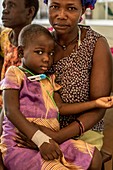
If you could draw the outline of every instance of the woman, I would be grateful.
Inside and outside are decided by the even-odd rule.
[[[106,96],[110,95],[111,89],[111,80],[112,74],[111,67],[112,69],[111,60],[111,54],[108,43],[104,37],[91,29],[89,26],[84,26],[78,24],[81,19],[81,17],[89,6],[92,10],[94,7],[95,1],[73,0],[62,0],[64,1],[56,0],[49,0],[44,3],[48,3],[49,13],[49,19],[50,23],[54,29],[53,36],[56,42],[56,49],[53,70],[56,74],[56,82],[60,84],[63,88],[59,91],[62,98],[65,103],[83,102],[95,99],[99,97]],[[92,109],[92,110],[77,115],[77,116],[82,123],[83,124],[85,133],[79,138],[86,141],[96,146],[100,150],[103,144],[103,132],[104,124],[102,119],[105,113],[105,109]],[[76,115],[70,115],[71,116],[60,116],[60,120],[61,128],[68,125],[76,120]],[[78,129],[76,124],[75,127],[76,135],[78,135]],[[69,137],[73,137],[73,131],[72,133]],[[68,135],[64,138],[67,139]]]

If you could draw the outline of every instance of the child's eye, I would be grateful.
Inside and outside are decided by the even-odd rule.
[[[35,51],[34,52],[40,55],[44,54],[43,53],[43,51],[39,50]]]

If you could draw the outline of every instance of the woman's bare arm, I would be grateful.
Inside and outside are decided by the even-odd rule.
[[[112,58],[111,54],[110,49],[107,42],[104,38],[100,38],[97,42],[95,49],[93,60],[93,65],[90,78],[90,99],[93,100],[97,99],[97,98],[105,96],[109,96],[111,92],[112,84]],[[85,127],[85,130],[89,130],[90,129],[99,121],[103,118],[106,110],[104,109],[94,109],[89,112],[87,112],[79,117],[79,118],[83,123]]]

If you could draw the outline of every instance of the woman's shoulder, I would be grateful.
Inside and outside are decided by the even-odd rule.
[[[101,41],[102,40],[103,42],[103,38],[105,41],[106,39],[103,35],[98,32],[94,30],[88,25],[79,25],[80,30],[81,28],[82,36],[82,40],[86,40],[84,41],[91,44],[93,43],[94,45],[98,40]]]
[[[105,37],[103,35],[93,29],[91,26],[87,25],[79,24],[78,26],[84,31],[86,31],[86,35],[88,32],[88,35],[96,37]]]

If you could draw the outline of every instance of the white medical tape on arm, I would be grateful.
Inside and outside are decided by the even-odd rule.
[[[37,130],[31,139],[38,147],[38,148],[45,142],[50,143],[49,140],[50,139],[52,139],[44,133],[39,130]]]

